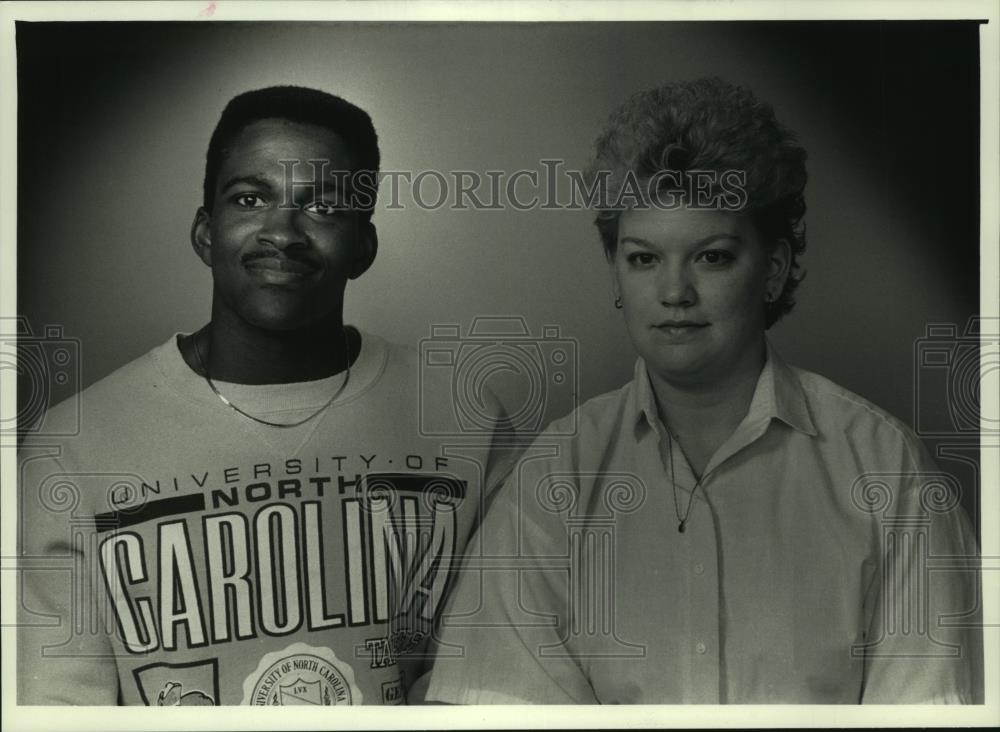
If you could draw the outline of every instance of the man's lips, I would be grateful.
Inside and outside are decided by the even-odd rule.
[[[280,276],[307,276],[316,272],[318,268],[309,263],[299,260],[274,256],[261,256],[246,258],[243,263],[248,270],[262,274],[276,274]]]
[[[663,329],[674,328],[699,328],[706,327],[710,324],[706,322],[699,322],[687,320],[668,320],[656,324],[652,327]]]

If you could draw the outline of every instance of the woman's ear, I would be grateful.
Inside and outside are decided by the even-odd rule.
[[[210,220],[210,215],[204,207],[199,207],[196,213],[192,224],[190,236],[192,246],[195,252],[205,265],[211,267],[212,263]]]
[[[606,263],[607,261],[609,279],[614,305],[616,309],[622,309],[622,301],[621,288],[617,271],[615,254],[605,251]]]
[[[786,239],[779,239],[768,251],[766,290],[771,300],[776,300],[783,290],[790,273],[792,255],[791,246]]]

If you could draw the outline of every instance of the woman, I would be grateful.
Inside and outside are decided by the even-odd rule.
[[[975,575],[927,571],[932,556],[975,557],[970,524],[911,430],[873,405],[822,377],[785,364],[765,339],[765,331],[792,308],[803,238],[805,152],[767,106],[739,87],[713,79],[670,85],[636,95],[615,113],[598,142],[594,172],[606,182],[598,226],[611,272],[615,300],[639,358],[630,384],[591,400],[570,417],[580,429],[563,439],[572,421],[556,425],[536,441],[497,498],[470,548],[483,556],[469,559],[448,607],[427,699],[455,703],[970,703],[978,694]]]

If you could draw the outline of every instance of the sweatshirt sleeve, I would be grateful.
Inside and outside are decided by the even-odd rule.
[[[118,698],[118,677],[107,613],[107,591],[98,584],[95,522],[86,500],[88,476],[66,469],[59,447],[36,447],[27,442],[18,455],[18,558],[17,651],[18,703],[24,705],[114,705]]]

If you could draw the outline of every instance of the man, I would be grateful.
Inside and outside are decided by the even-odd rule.
[[[403,703],[407,685],[422,671],[422,654],[449,577],[483,506],[484,489],[500,479],[497,452],[420,436],[418,404],[450,404],[449,385],[421,381],[416,355],[343,323],[345,285],[363,275],[376,257],[377,240],[372,218],[380,153],[369,114],[340,98],[303,87],[275,87],[244,93],[228,103],[208,148],[203,203],[192,226],[192,247],[213,273],[212,320],[195,334],[178,335],[81,393],[82,427],[79,436],[55,441],[40,434],[24,442],[19,459],[22,574],[18,662],[20,703],[186,705]],[[48,432],[72,416],[59,405],[44,420]],[[501,410],[490,396],[486,405],[500,436]]]

